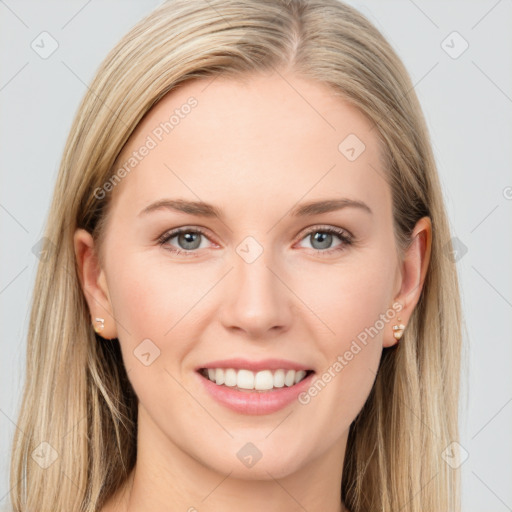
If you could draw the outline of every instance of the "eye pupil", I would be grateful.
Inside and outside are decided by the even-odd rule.
[[[316,242],[320,242],[320,247],[315,247],[313,243],[312,242],[313,247],[317,248],[318,249],[323,249],[327,248],[331,245],[332,239],[332,234],[320,231],[319,231],[313,234],[313,241]]]
[[[198,248],[200,244],[200,238],[201,234],[192,232],[181,233],[178,237],[178,240],[183,249],[190,250]]]

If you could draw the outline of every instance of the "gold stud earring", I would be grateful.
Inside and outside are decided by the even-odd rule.
[[[405,327],[405,325],[401,324],[401,320],[399,317],[398,320],[399,324],[392,327],[393,331],[394,338],[398,341],[402,337]]]
[[[100,325],[94,325],[94,329],[96,333],[97,333],[101,332],[104,328],[104,318],[95,318],[95,323],[96,323]]]

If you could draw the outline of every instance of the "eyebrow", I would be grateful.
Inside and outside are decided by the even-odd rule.
[[[200,201],[191,201],[180,199],[175,200],[169,199],[161,199],[149,205],[139,212],[139,216],[151,213],[151,212],[164,209],[198,216],[216,218],[222,219],[222,213],[216,206]],[[294,217],[302,217],[315,215],[340,210],[344,208],[351,207],[360,209],[370,214],[374,214],[367,204],[361,201],[347,198],[330,199],[317,201],[313,201],[299,205],[290,211],[290,215]]]

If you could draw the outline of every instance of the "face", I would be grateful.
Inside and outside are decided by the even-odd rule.
[[[105,317],[104,338],[118,337],[128,375],[139,400],[139,432],[162,453],[177,448],[205,467],[248,479],[286,476],[329,452],[343,456],[349,426],[363,406],[373,385],[383,347],[394,344],[392,325],[406,321],[416,297],[405,301],[406,285],[415,290],[422,275],[419,249],[410,259],[410,269],[398,262],[393,230],[391,192],[383,177],[382,151],[370,122],[326,85],[289,75],[254,75],[242,82],[226,78],[189,82],[168,94],[144,118],[117,159],[116,170],[127,164],[118,184],[105,187],[112,200],[100,267],[93,271],[94,249],[87,233],[76,231],[76,253],[84,255],[84,285],[93,317]],[[207,382],[197,370],[232,357],[256,363],[269,359],[284,359],[291,365],[314,371],[303,383],[280,387],[281,399],[268,398],[272,391],[250,393]],[[230,392],[238,406],[221,402],[210,387]],[[262,458],[253,466],[237,463],[239,458],[259,452]],[[286,364],[266,362],[273,372]],[[184,202],[207,203],[212,208]],[[404,270],[413,276],[404,282]]]

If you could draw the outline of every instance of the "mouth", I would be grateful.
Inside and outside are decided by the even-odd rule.
[[[301,369],[268,369],[257,371],[253,371],[245,369],[227,368],[200,368],[196,371],[204,378],[222,388],[229,388],[233,390],[249,393],[268,393],[283,388],[292,388],[316,372],[311,369],[307,370]]]

